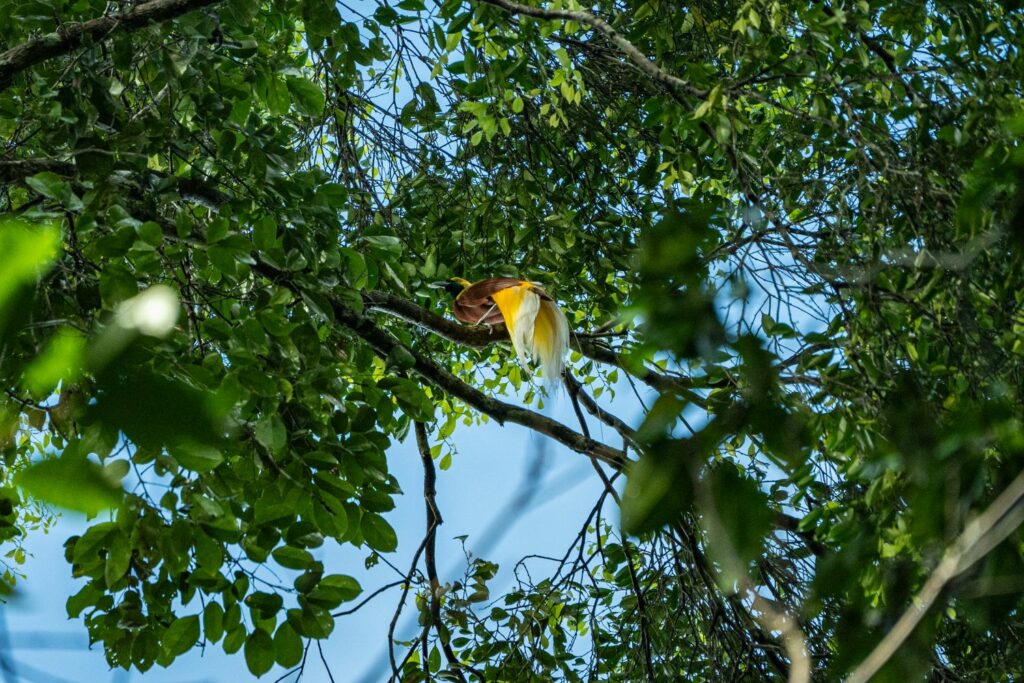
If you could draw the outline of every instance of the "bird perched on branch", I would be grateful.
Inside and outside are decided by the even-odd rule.
[[[540,364],[546,385],[554,386],[562,376],[565,355],[569,346],[569,327],[567,319],[553,299],[537,283],[506,277],[494,277],[472,283],[461,278],[453,278],[441,284],[454,298],[452,307],[455,317],[462,322],[472,325],[505,326],[522,367],[529,375],[528,355]]]

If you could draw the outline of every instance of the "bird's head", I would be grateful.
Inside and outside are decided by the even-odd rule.
[[[454,298],[464,290],[472,284],[463,278],[453,277],[443,281],[432,283],[430,286],[437,289],[443,289]]]

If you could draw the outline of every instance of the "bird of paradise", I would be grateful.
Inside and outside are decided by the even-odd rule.
[[[528,356],[539,364],[546,384],[553,387],[561,378],[564,368],[564,359],[569,347],[569,324],[564,314],[552,298],[536,283],[509,277],[492,277],[474,283],[455,277],[442,284],[454,297],[452,307],[454,316],[462,322],[472,325],[505,326],[522,367],[529,374]]]

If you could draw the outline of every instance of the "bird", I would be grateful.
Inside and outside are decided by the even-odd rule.
[[[452,311],[457,320],[470,325],[505,326],[508,332],[520,364],[529,376],[530,372],[527,355],[539,363],[547,387],[554,387],[562,377],[570,334],[568,320],[552,297],[537,283],[509,277],[492,277],[472,283],[462,278],[454,277],[439,284],[453,296]]]

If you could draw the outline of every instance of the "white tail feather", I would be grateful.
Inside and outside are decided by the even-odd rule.
[[[535,348],[531,350],[531,355],[539,361],[543,372],[545,384],[550,388],[556,386],[561,379],[564,367],[564,359],[569,347],[569,337],[570,333],[567,319],[558,306],[552,300],[541,300],[538,316],[544,316],[552,331],[551,343],[546,346],[539,344],[535,344]]]

